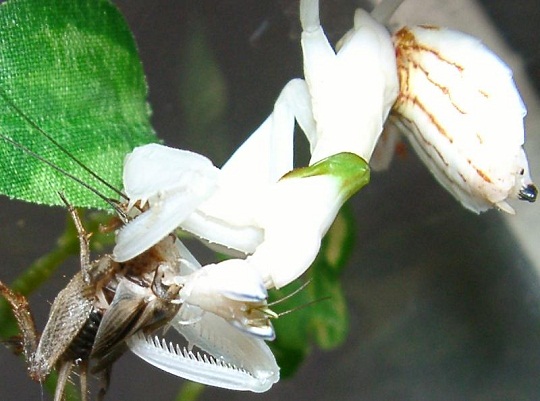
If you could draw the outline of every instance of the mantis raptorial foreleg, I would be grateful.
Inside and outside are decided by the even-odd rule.
[[[305,81],[301,79],[294,79],[286,84],[275,103],[273,112],[263,123],[233,154],[221,169],[223,175],[247,185],[258,185],[274,182],[280,179],[284,174],[293,169],[294,149],[293,142],[295,119],[309,141],[311,149],[316,143],[316,125],[313,115],[311,100],[308,87]]]

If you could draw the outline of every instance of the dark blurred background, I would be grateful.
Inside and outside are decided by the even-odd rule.
[[[341,348],[328,352],[315,350],[293,379],[279,382],[266,394],[237,393],[219,389],[206,389],[200,400],[276,400],[287,399],[342,400],[429,400],[433,401],[458,400],[540,400],[540,286],[535,266],[540,263],[522,251],[519,241],[511,234],[501,214],[493,211],[477,216],[465,210],[439,186],[411,150],[395,159],[389,171],[373,175],[372,183],[352,200],[357,229],[355,250],[343,278],[349,304],[351,324],[349,339]],[[239,0],[162,1],[117,0],[135,35],[148,79],[154,127],[167,144],[207,154],[218,166],[265,119],[285,82],[302,74],[295,1]],[[3,263],[1,279],[7,281],[33,260],[51,249],[66,220],[65,211],[0,199],[0,246]],[[219,122],[205,121],[198,130],[183,112],[191,103],[182,92],[190,69],[184,58],[192,32],[203,32],[211,47],[225,85],[216,88],[227,98]],[[515,2],[483,0],[482,8],[510,47],[521,56],[536,88],[540,88],[540,2],[533,0]],[[128,354],[115,365],[108,400],[173,400],[182,380],[154,368]],[[42,396],[38,385],[27,379],[23,362],[0,348],[0,401],[37,400]],[[323,8],[323,23],[332,38],[336,38],[351,26],[352,11],[358,3],[342,0],[331,0]],[[44,289],[31,297],[32,308],[39,314],[38,328],[44,325],[50,303],[77,267],[77,260],[57,273]],[[453,19],[469,13],[468,7],[454,11]]]

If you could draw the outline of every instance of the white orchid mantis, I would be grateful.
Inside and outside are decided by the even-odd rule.
[[[434,42],[447,40],[447,33],[427,27],[397,32],[394,45],[386,28],[361,9],[355,13],[353,28],[338,43],[336,52],[328,42],[319,22],[318,0],[300,0],[305,81],[297,78],[287,84],[275,104],[274,111],[220,169],[202,155],[154,144],[137,148],[125,159],[124,186],[132,209],[135,204],[143,211],[118,233],[113,259],[119,262],[129,260],[149,248],[179,227],[234,258],[201,267],[178,240],[184,265],[193,268],[175,279],[182,287],[180,298],[183,306],[172,324],[185,338],[217,358],[208,363],[160,341],[137,336],[130,340],[129,347],[145,360],[174,374],[221,387],[265,392],[279,377],[277,365],[264,341],[273,337],[266,307],[266,289],[284,287],[307,270],[317,255],[321,241],[344,202],[369,182],[369,162],[391,109],[412,133],[411,142],[438,179],[468,208],[477,211],[493,206],[510,211],[505,198],[513,195],[532,201],[536,196],[536,189],[530,181],[523,151],[523,132],[519,130],[523,114],[523,106],[515,88],[506,81],[502,97],[487,87],[465,79],[465,89],[458,85],[459,75],[467,75],[469,68],[456,61],[452,52],[447,60],[441,54],[456,43],[452,42],[436,52],[423,50],[418,61],[407,47],[422,30],[432,30]],[[444,129],[437,122],[449,107],[465,120],[464,125],[484,119],[489,111],[509,112],[509,132],[494,134],[472,131],[471,135],[455,140],[453,134],[462,128],[461,121]],[[293,143],[295,119],[309,140],[311,156],[308,166],[295,169]],[[496,161],[488,165],[500,167],[502,179],[482,167],[493,149],[497,149]],[[374,12],[383,19],[400,1],[388,1]],[[491,186],[477,186],[462,166],[472,170]],[[479,101],[472,101],[467,91],[470,87]],[[482,102],[482,97],[499,99],[491,103]],[[504,110],[504,100],[511,105]],[[445,78],[456,75],[446,83]]]
[[[398,82],[392,43],[389,34],[364,11],[359,10],[355,17],[355,27],[343,39],[337,55],[329,44],[318,20],[318,0],[301,1],[301,19],[304,30],[302,37],[306,81],[294,80],[287,84],[275,105],[274,112],[235,153],[221,169],[214,168],[202,155],[193,160],[194,154],[157,145],[149,145],[135,149],[126,159],[124,170],[125,190],[130,199],[148,201],[149,209],[119,232],[114,253],[116,260],[126,260],[141,252],[175,228],[179,227],[230,253],[249,255],[246,259],[234,259],[223,262],[219,265],[248,265],[261,273],[267,288],[284,286],[302,274],[315,258],[322,238],[342,205],[349,197],[368,182],[369,172],[367,165],[389,111],[397,96]],[[295,118],[305,133],[310,145],[312,154],[309,166],[293,170],[293,135]],[[159,182],[157,190],[153,176],[154,161],[160,163],[160,179],[168,180],[166,184]],[[354,104],[360,104],[366,110],[360,114]],[[170,170],[165,164],[171,159]]]
[[[135,204],[144,211],[118,233],[114,256],[116,262],[129,260],[155,244],[178,227],[239,258],[201,267],[178,240],[180,254],[194,270],[175,278],[181,286],[180,297],[182,308],[172,324],[188,341],[216,358],[208,363],[159,340],[135,336],[128,342],[132,351],[155,366],[177,375],[220,387],[265,392],[279,377],[276,361],[263,340],[274,336],[265,310],[266,288],[281,287],[296,279],[311,265],[319,250],[321,240],[345,201],[369,181],[369,169],[367,164],[397,93],[398,81],[390,35],[365,12],[359,10],[355,17],[355,28],[344,37],[337,55],[329,44],[318,21],[318,0],[302,0],[301,5],[306,82],[298,79],[287,84],[275,105],[274,112],[236,152],[220,170],[202,155],[157,145],[148,145],[135,149],[126,159],[124,170],[124,188],[132,208]],[[311,147],[312,154],[309,166],[293,169],[293,136],[295,118],[304,131]],[[366,113],[358,113],[350,101],[359,101],[366,109]],[[366,74],[358,74],[365,65]]]

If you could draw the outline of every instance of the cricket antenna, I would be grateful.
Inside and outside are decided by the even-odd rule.
[[[276,313],[277,317],[281,317],[283,316],[311,306],[320,302],[326,301],[331,299],[331,296],[326,296],[311,301],[307,303],[300,305],[297,306],[291,309],[282,312]]]
[[[264,317],[257,318],[255,319],[251,319],[251,322],[254,323],[260,322],[264,323],[268,321],[268,319],[276,319],[289,314],[296,311],[301,310],[323,301],[330,300],[331,298],[330,296],[322,297],[311,301],[304,304],[299,305],[287,310],[280,312],[275,312],[269,308],[283,302],[293,297],[305,289],[313,281],[310,279],[305,282],[298,288],[293,291],[289,294],[273,302],[269,303],[263,307],[258,309],[258,310],[264,314]]]
[[[21,118],[28,124],[44,136],[62,152],[89,174],[114,192],[118,195],[126,200],[129,200],[127,196],[121,191],[116,188],[101,177],[79,160],[42,128],[12,101],[2,87],[0,87],[0,96],[12,109],[16,111]],[[42,157],[38,157],[39,160],[44,161],[49,165],[54,167],[58,171],[62,172],[72,179],[74,176],[70,174],[46,160]],[[37,154],[36,153],[17,143],[17,146],[33,156]],[[2,138],[15,145],[16,142],[2,134]],[[81,183],[81,179],[75,179],[77,182]],[[93,189],[91,191],[97,194],[97,190]],[[88,185],[83,184],[86,188],[90,189]],[[98,195],[103,199],[104,199],[104,195]]]
[[[291,309],[281,312],[275,314],[272,318],[276,318],[281,317],[288,314],[311,306],[317,303],[331,299],[330,295],[325,297],[322,297],[311,301],[301,305],[299,305]],[[298,288],[289,294],[273,302],[268,304],[268,306],[273,306],[277,304],[281,303],[293,297],[305,289],[309,285],[310,285],[313,279],[310,278]]]
[[[0,138],[9,143],[33,157],[49,166],[62,174],[78,183],[96,195],[108,204],[120,215],[122,219],[127,220],[124,210],[119,206],[118,202],[112,199],[107,197],[101,193],[96,189],[79,178],[77,177],[36,153],[30,149],[14,140],[1,133],[0,134]]]
[[[268,302],[268,306],[273,306],[283,302],[291,298],[305,289],[312,281],[311,277],[298,288],[293,291],[289,294],[273,302],[269,303]]]

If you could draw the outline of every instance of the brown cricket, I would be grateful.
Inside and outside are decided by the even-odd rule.
[[[87,377],[89,372],[95,373],[100,379],[100,387],[97,399],[102,401],[108,387],[112,364],[127,350],[125,340],[138,331],[148,334],[165,325],[178,311],[181,304],[176,301],[180,287],[174,284],[166,285],[163,278],[166,274],[179,274],[179,257],[176,247],[172,246],[175,237],[169,236],[139,256],[125,263],[114,262],[110,255],[105,255],[94,261],[90,262],[89,237],[76,210],[62,197],[75,223],[80,243],[80,256],[81,268],[54,300],[47,323],[41,337],[37,331],[28,301],[23,295],[17,294],[0,281],[0,292],[11,306],[22,335],[22,348],[28,367],[28,373],[33,380],[43,382],[53,369],[57,367],[59,376],[53,401],[62,401],[66,383],[74,367],[80,374],[81,400],[86,401],[88,397]]]

